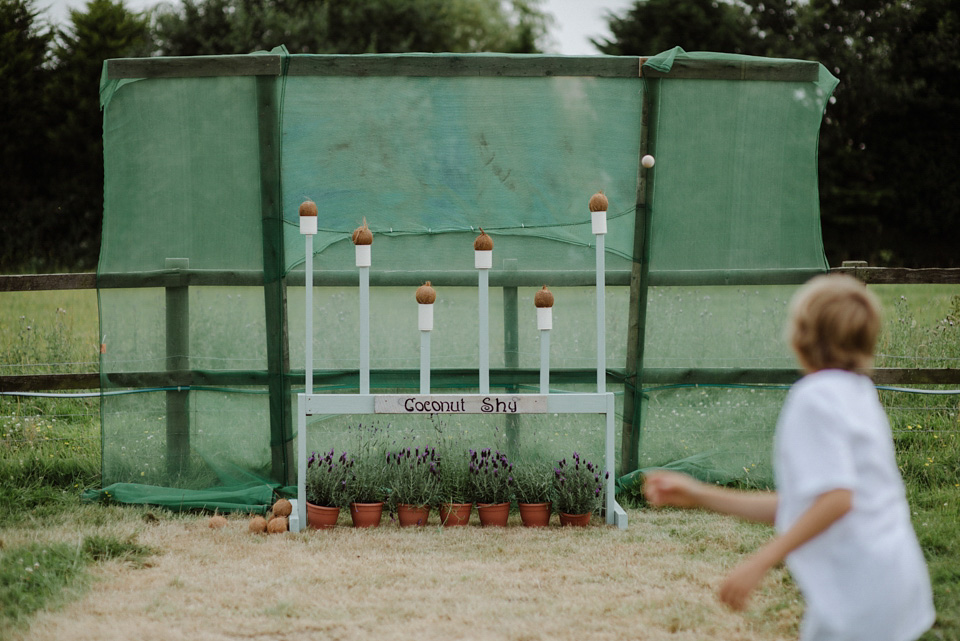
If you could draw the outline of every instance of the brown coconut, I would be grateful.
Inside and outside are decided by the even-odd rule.
[[[299,216],[309,216],[316,217],[318,214],[318,210],[317,206],[313,201],[307,200],[300,205],[299,210]]]
[[[219,529],[225,527],[228,523],[226,518],[220,515],[214,515],[209,519],[208,526],[212,529]]]
[[[366,220],[364,217],[362,226],[357,228],[352,235],[352,240],[355,245],[372,245],[373,239],[372,231],[368,228]]]
[[[543,285],[542,289],[536,292],[534,296],[534,303],[536,308],[552,308],[554,304],[554,296],[548,289],[546,285]]]
[[[249,532],[255,534],[261,534],[266,533],[268,524],[264,517],[259,515],[253,517],[250,521],[248,527]]]
[[[276,516],[288,517],[292,512],[292,505],[288,499],[280,498],[275,503],[272,508],[273,515]]]
[[[425,284],[420,286],[416,291],[416,299],[419,304],[433,304],[436,299],[436,290],[431,286],[431,282],[427,281]]]
[[[607,211],[609,203],[607,198],[602,191],[599,191],[590,198],[588,206],[590,211],[593,212]]]
[[[494,249],[494,242],[491,236],[488,235],[481,227],[480,230],[481,234],[474,240],[474,249],[477,251],[489,251]]]
[[[269,534],[282,533],[287,531],[288,527],[288,519],[284,516],[275,516],[267,523],[267,530]]]

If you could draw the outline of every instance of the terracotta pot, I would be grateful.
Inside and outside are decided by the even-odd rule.
[[[307,502],[307,526],[314,529],[331,529],[335,527],[340,513],[340,507],[329,507],[317,505]]]
[[[524,526],[531,527],[543,527],[549,525],[551,513],[551,502],[543,503],[518,503],[521,520]]]
[[[439,516],[441,524],[445,526],[466,526],[469,522],[472,510],[472,503],[444,503],[439,508]]]
[[[375,527],[379,526],[383,509],[383,502],[375,503],[350,503],[350,514],[354,527],[362,528],[363,527]]]
[[[422,526],[426,525],[430,509],[430,506],[417,506],[402,504],[397,506],[397,513],[400,527]]]
[[[576,526],[583,527],[589,525],[591,513],[575,515],[568,514],[560,512],[560,522],[561,526]]]
[[[478,515],[482,526],[506,526],[509,515],[510,503],[485,504],[477,504]]]

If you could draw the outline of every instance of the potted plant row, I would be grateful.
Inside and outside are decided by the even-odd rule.
[[[396,517],[401,526],[426,525],[432,507],[437,507],[441,526],[468,525],[474,502],[482,526],[506,526],[512,500],[517,502],[522,523],[529,527],[548,525],[553,510],[559,512],[561,525],[588,524],[592,513],[601,505],[606,474],[575,451],[569,461],[565,458],[552,465],[539,461],[523,461],[517,466],[502,452],[489,448],[440,454],[433,446],[403,448],[375,456],[370,451],[355,460],[345,452],[337,456],[334,450],[309,456],[306,476],[308,526],[320,529],[333,527],[341,509],[349,506],[351,518],[356,527],[378,526],[385,505]]]

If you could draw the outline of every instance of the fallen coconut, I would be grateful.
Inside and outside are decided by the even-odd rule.
[[[282,498],[276,501],[272,508],[273,515],[280,517],[288,517],[292,512],[292,505],[289,500]]]
[[[226,518],[220,515],[214,515],[209,519],[208,526],[212,529],[219,529],[225,527],[228,523]]]
[[[269,534],[273,534],[286,532],[288,529],[288,519],[284,516],[276,516],[270,520],[267,525],[267,530]]]
[[[267,530],[267,520],[262,516],[256,515],[250,521],[248,527],[249,532],[255,534],[264,534]]]

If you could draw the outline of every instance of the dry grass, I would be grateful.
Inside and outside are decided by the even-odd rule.
[[[769,536],[769,529],[703,513],[630,510],[630,528],[623,532],[609,527],[525,529],[513,520],[507,529],[429,527],[404,530],[385,524],[376,531],[341,526],[331,531],[268,536],[248,534],[246,517],[231,517],[225,529],[210,530],[207,516],[147,518],[132,508],[119,518],[99,519],[95,526],[79,512],[74,523],[43,530],[6,530],[3,543],[14,546],[32,540],[76,539],[78,531],[108,531],[112,536],[129,538],[162,551],[141,568],[112,561],[97,567],[92,590],[58,611],[38,613],[29,629],[12,638],[62,640],[273,639],[505,639],[509,640],[606,639],[682,640],[705,639],[770,640],[795,638],[801,609],[798,594],[782,569],[767,578],[745,614],[729,612],[716,601],[714,592],[727,569]]]

